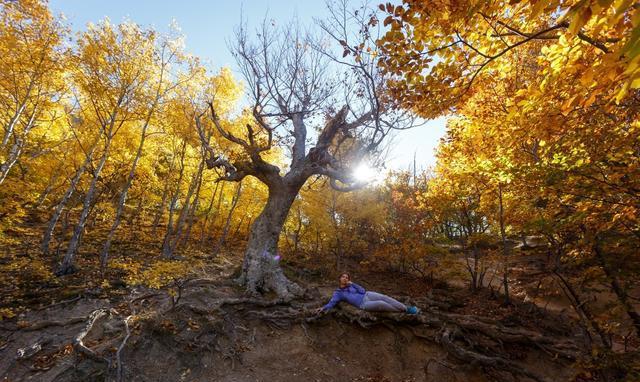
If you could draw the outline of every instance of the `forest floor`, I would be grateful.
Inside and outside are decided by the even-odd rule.
[[[327,301],[336,286],[314,273],[288,267],[289,275],[307,289],[304,298],[289,302],[245,297],[232,280],[232,273],[238,269],[238,256],[212,260],[200,276],[183,283],[177,296],[174,289],[156,290],[115,284],[108,289],[98,287],[80,288],[70,285],[49,294],[49,301],[40,293],[29,308],[13,319],[0,322],[0,381],[381,381],[566,381],[606,380],[579,370],[584,350],[578,326],[565,317],[524,302],[502,307],[500,300],[484,290],[475,295],[463,288],[434,289],[421,279],[408,276],[374,272],[359,272],[358,279],[365,287],[392,295],[403,301],[418,305],[424,312],[418,316],[384,313],[372,314],[342,305],[328,314],[316,315],[312,311]]]

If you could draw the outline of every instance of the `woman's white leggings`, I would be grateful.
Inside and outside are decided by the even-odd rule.
[[[403,304],[393,298],[383,294],[375,292],[367,291],[365,295],[361,304],[360,308],[369,311],[381,311],[398,312],[402,312],[406,311],[407,307]]]

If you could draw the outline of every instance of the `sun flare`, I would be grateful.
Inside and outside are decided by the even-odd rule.
[[[359,182],[372,182],[379,178],[379,173],[376,169],[371,167],[366,163],[361,163],[354,169],[353,174],[354,178]]]

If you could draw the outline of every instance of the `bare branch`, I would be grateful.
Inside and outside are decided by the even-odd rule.
[[[368,183],[361,183],[363,182],[353,184],[348,186],[342,186],[338,185],[336,179],[331,178],[330,181],[330,186],[335,190],[341,192],[349,192],[357,190],[363,188]]]
[[[243,140],[235,136],[231,133],[227,131],[223,128],[220,120],[215,110],[212,102],[208,102],[209,107],[211,114],[211,118],[216,128],[221,135],[226,139],[241,146],[250,152],[251,151],[250,144]]]

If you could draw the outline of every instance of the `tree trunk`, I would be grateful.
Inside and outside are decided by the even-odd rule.
[[[190,210],[188,211],[186,219],[187,223],[187,228],[183,238],[183,246],[187,247],[191,235],[191,231],[194,224],[197,219],[197,215],[199,206],[200,198],[200,194],[202,182],[202,178],[204,166],[204,160],[199,168],[197,182],[196,190],[192,201]],[[203,152],[203,156],[205,155]]]
[[[105,144],[104,152],[96,169],[83,203],[83,209],[81,213],[80,218],[76,226],[64,258],[59,268],[56,273],[56,275],[65,275],[74,271],[74,262],[77,251],[80,244],[80,239],[83,233],[85,226],[91,207],[94,198],[96,187],[99,177],[109,155],[110,146],[113,138],[113,136],[109,135]]]
[[[1,143],[0,144],[0,149],[4,148],[8,143],[9,139],[12,135],[15,127],[18,122],[21,118],[24,111],[26,107],[27,103],[30,99],[31,93],[34,87],[35,83],[35,76],[31,76],[24,96],[20,104],[13,115],[10,119],[9,122],[5,128],[5,133]],[[35,109],[34,112],[35,115]]]
[[[246,216],[244,213],[240,218],[240,221],[237,226],[235,230],[233,230],[233,234],[230,237],[237,238],[240,231],[244,223]]]
[[[184,159],[186,151],[186,140],[184,140],[182,146],[180,164],[181,164],[180,171],[175,191],[172,195],[169,208],[169,217],[165,234],[163,241],[162,251],[164,257],[168,258],[172,256],[171,245],[171,238],[173,230],[173,216],[177,201],[179,197],[180,191],[180,187],[184,173],[185,168]]]
[[[169,195],[169,191],[171,183],[171,178],[170,174],[173,172],[175,161],[175,156],[173,156],[167,174],[160,205],[154,218],[152,225],[152,236],[155,236],[157,228],[159,224],[164,212],[165,204]]]
[[[90,157],[87,158],[80,168],[76,172],[68,188],[62,198],[58,203],[48,225],[43,237],[42,247],[42,251],[45,256],[49,254],[49,247],[51,239],[57,223],[67,202],[75,191],[78,183],[82,175],[85,171]]]
[[[62,163],[55,169],[50,177],[47,185],[44,191],[42,192],[33,206],[35,209],[39,209],[44,203],[46,199],[50,194],[53,189],[56,182],[62,173],[62,168],[64,164],[64,159],[67,157],[65,156]]]
[[[162,217],[164,211],[165,205],[167,199],[170,182],[169,178],[167,177],[161,199],[160,205],[157,211],[152,224],[152,235],[155,235],[157,228]]]
[[[24,128],[24,130],[20,136],[15,136],[15,141],[11,148],[7,157],[6,161],[0,165],[0,184],[2,184],[9,172],[13,166],[17,161],[24,147],[26,137],[31,129],[33,128],[37,111],[35,107],[27,123]],[[3,146],[6,144],[3,140]]]
[[[216,255],[219,251],[224,245],[227,237],[231,222],[232,215],[237,205],[237,203],[241,195],[242,183],[238,183],[232,202],[232,204],[228,213],[226,221],[224,226],[223,231],[217,244],[212,254]]]
[[[502,189],[502,185],[499,185],[498,191],[499,193],[499,220],[501,237],[503,249],[503,277],[504,299],[504,304],[511,304],[508,286],[508,272],[509,268],[508,261],[508,252],[509,254],[506,238],[504,218],[503,197]]]
[[[298,186],[277,185],[269,187],[269,194],[267,202],[262,212],[254,222],[252,226],[245,255],[241,274],[237,281],[244,286],[249,294],[255,294],[273,291],[281,298],[289,299],[302,294],[302,289],[296,284],[287,279],[282,270],[276,258],[280,233],[292,204],[302,185]]]
[[[151,117],[151,112],[149,112],[141,132],[141,136],[137,150],[136,155],[134,159],[125,184],[120,195],[114,220],[102,249],[100,256],[101,269],[104,271],[107,267],[109,251],[115,233],[121,221],[121,217],[128,194],[129,188],[131,187],[139,160],[141,158],[146,137],[146,133]],[[155,107],[155,101],[153,106]]]
[[[226,183],[226,182],[222,184],[219,196],[218,195],[218,200],[214,214],[211,219],[212,230],[213,228],[214,230],[216,226],[216,222],[218,219],[219,215],[221,215],[222,209],[221,210],[222,202],[224,198],[224,190]]]
[[[191,197],[192,197],[197,183],[204,166],[204,159],[200,163],[197,173],[193,177],[188,189],[187,194],[174,229],[170,234],[169,247],[165,252],[166,257],[172,257],[181,240],[185,221],[189,214],[191,203]],[[173,235],[174,239],[170,239]]]
[[[130,232],[140,232],[140,227],[142,224],[144,217],[143,211],[144,209],[145,197],[144,193],[141,193],[135,210],[130,216],[127,220],[128,225],[131,227]]]
[[[8,154],[6,161],[0,164],[0,184],[2,184],[6,178],[6,177],[13,166],[17,161],[18,158],[21,153],[23,144],[21,139],[17,139],[15,143],[12,146]]]
[[[470,283],[470,288],[473,293],[476,293],[481,286],[479,283],[479,257],[477,245],[474,244],[471,251],[472,256],[473,260],[473,266],[470,262],[468,254],[465,254],[465,260],[466,266],[471,278]]]
[[[330,211],[332,223],[336,239],[335,254],[335,261],[336,271],[341,272],[341,264],[342,246],[340,238],[339,231],[338,223],[336,213],[337,215],[337,201],[336,192],[334,191],[332,192],[331,207]]]
[[[559,279],[561,288],[570,301],[574,309],[584,324],[586,331],[590,341],[592,340],[591,333],[588,328],[591,327],[597,334],[600,340],[600,345],[611,349],[611,342],[604,330],[600,326],[595,319],[591,311],[587,305],[586,301],[582,301],[580,297],[569,281],[564,278],[556,269],[552,273]]]
[[[101,137],[104,131],[104,127],[101,128],[91,146],[86,154],[85,160],[77,170],[72,179],[70,184],[62,198],[57,205],[44,234],[42,245],[42,251],[45,256],[49,254],[49,247],[51,239],[57,223],[67,202],[75,191],[79,182],[87,167],[90,163],[93,157],[95,150],[98,146]]]
[[[299,248],[300,236],[301,238],[302,222],[301,209],[300,205],[298,205],[297,212],[297,225],[296,229],[294,233],[294,245],[293,252],[296,256]]]
[[[219,186],[221,182],[217,182],[214,190],[208,207],[202,224],[200,238],[200,246],[204,245],[205,234],[209,218],[210,218],[210,214],[217,194]],[[226,183],[222,183],[223,185]]]

